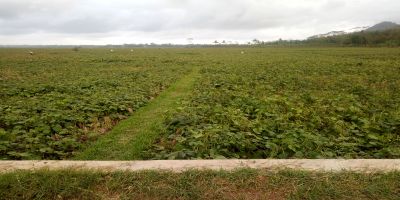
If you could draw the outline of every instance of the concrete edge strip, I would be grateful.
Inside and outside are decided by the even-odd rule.
[[[227,159],[225,160],[159,160],[137,161],[86,161],[48,160],[0,161],[0,173],[8,172],[16,170],[37,170],[41,169],[56,170],[68,169],[81,170],[117,171],[129,171],[152,170],[168,170],[178,172],[193,169],[202,170],[206,169],[213,170],[232,170],[240,168],[248,168],[274,170],[290,169],[312,171],[338,172],[343,170],[348,171],[373,172],[378,171],[382,172],[395,171],[400,171],[400,159],[245,159]]]

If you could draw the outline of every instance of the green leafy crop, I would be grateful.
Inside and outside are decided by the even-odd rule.
[[[187,159],[202,158],[206,159],[225,158],[393,158],[400,158],[400,49],[320,48],[256,48],[246,50],[246,54],[240,55],[238,49],[211,50],[208,55],[209,64],[200,71],[202,75],[195,87],[193,93],[177,112],[172,113],[165,123],[165,133],[147,153],[149,159]]]
[[[125,118],[154,98],[167,87],[189,71],[188,67],[173,63],[168,64],[162,63],[170,57],[161,51],[144,51],[138,50],[132,53],[126,48],[112,54],[106,49],[82,49],[78,52],[64,49],[37,49],[33,57],[21,49],[1,49],[0,55],[0,159],[57,159],[69,157],[85,143],[94,139],[109,130],[120,120]]]

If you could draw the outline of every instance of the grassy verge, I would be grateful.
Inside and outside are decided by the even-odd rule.
[[[400,172],[382,173],[371,173],[367,174],[346,172],[336,173],[326,173],[295,171],[285,171],[273,172],[262,170],[243,169],[235,171],[188,171],[181,173],[173,173],[168,171],[114,172],[110,173],[89,171],[19,171],[0,175],[0,199],[353,199],[397,199],[400,195]]]
[[[179,103],[191,90],[198,72],[198,68],[194,68],[192,73],[186,76],[171,86],[146,106],[140,109],[131,117],[121,122],[116,126],[106,135],[91,145],[81,153],[77,155],[74,159],[79,160],[124,160],[141,159],[140,155],[142,151],[151,145],[160,132],[165,113],[169,110],[175,109],[179,104]]]

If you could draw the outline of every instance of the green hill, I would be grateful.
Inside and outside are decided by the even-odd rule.
[[[310,38],[304,41],[307,44],[331,45],[352,46],[400,46],[400,25],[393,23],[388,22],[384,22],[373,26],[369,28],[364,31],[346,34],[340,35],[332,36],[317,38]]]

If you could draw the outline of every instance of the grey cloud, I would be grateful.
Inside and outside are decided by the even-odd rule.
[[[14,19],[18,18],[29,17],[37,15],[51,15],[55,16],[56,15],[63,14],[65,10],[69,9],[76,5],[77,0],[53,0],[55,1],[47,0],[0,0],[0,19]]]
[[[81,41],[85,40],[84,35],[96,34],[96,38],[102,41],[108,38],[122,37],[117,34],[131,35],[138,40],[146,40],[150,37],[169,38],[180,38],[184,35],[202,38],[212,38],[218,36],[224,36],[228,38],[237,39],[256,37],[268,39],[276,39],[276,37],[304,38],[311,34],[328,31],[341,27],[369,25],[384,20],[391,20],[400,23],[400,3],[396,0],[356,0],[352,1],[338,0],[203,0],[154,0],[140,1],[118,0],[109,1],[105,0],[0,0],[0,38],[16,39],[19,38],[28,40],[33,34],[54,35],[54,40],[61,35]]]
[[[191,28],[210,29],[250,30],[255,29],[272,28],[289,24],[293,25],[302,22],[301,20],[304,20],[304,16],[308,16],[312,9],[300,6],[296,7],[286,4],[282,4],[278,2],[263,3],[263,1],[215,1],[205,5],[205,6],[197,1],[192,4],[188,4],[183,11],[185,19],[178,21],[177,25]]]

